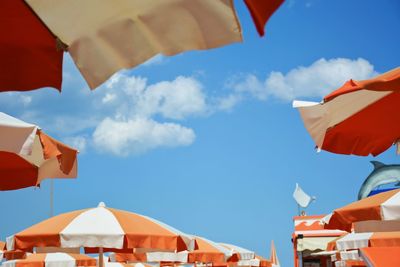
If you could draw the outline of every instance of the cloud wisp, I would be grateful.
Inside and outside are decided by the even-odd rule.
[[[260,79],[253,74],[246,74],[231,78],[226,86],[231,89],[234,95],[243,99],[249,97],[264,101],[272,97],[286,102],[290,102],[296,98],[320,98],[336,88],[340,87],[346,80],[353,79],[359,80],[371,78],[377,74],[374,70],[374,66],[366,60],[361,58],[354,60],[344,58],[340,58],[327,60],[323,58],[316,61],[307,67],[301,66],[295,68],[289,71],[285,74],[281,72],[273,71],[268,74],[265,79]]]

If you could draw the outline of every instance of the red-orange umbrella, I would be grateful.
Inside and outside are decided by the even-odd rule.
[[[305,126],[318,148],[335,153],[342,154],[351,154],[365,156],[371,154],[375,156],[381,153],[400,140],[400,114],[398,111],[400,100],[400,67],[371,79],[359,81],[351,80],[347,82],[340,88],[325,96],[323,103],[306,102],[296,101],[292,104],[297,107],[301,115]]]
[[[36,125],[30,124],[0,112],[0,191],[5,190],[13,190],[33,186],[38,186],[44,178],[75,178],[77,175],[77,155],[78,151],[54,139],[47,135]]]

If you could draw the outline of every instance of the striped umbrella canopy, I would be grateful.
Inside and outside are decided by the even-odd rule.
[[[362,260],[340,260],[335,262],[335,267],[366,267],[366,263]]]
[[[378,194],[355,202],[335,210],[325,219],[326,223],[324,227],[327,229],[341,229],[350,232],[353,223],[362,221],[375,220],[385,221],[394,220],[400,220],[400,189],[396,189]]]
[[[372,247],[364,248],[360,249],[360,252],[361,256],[368,267],[377,267],[396,266],[400,266],[400,246],[396,246],[398,247]]]
[[[350,233],[336,240],[336,248],[339,250],[345,250],[358,249],[366,247],[385,247],[400,246],[400,232],[396,231],[397,232],[376,232],[354,233]]]
[[[229,244],[220,244],[204,238],[202,237],[194,236],[197,246],[196,250],[190,251],[185,251],[176,253],[156,251],[141,253],[116,253],[112,254],[111,259],[118,262],[150,262],[186,264],[191,264],[195,263],[197,265],[206,264],[206,265],[211,263],[214,266],[244,266],[267,267],[273,266],[271,262],[259,256],[255,255],[255,253],[249,250]]]
[[[25,122],[1,112],[0,113],[0,190],[11,190],[34,186],[38,186],[43,179],[48,178],[75,178],[77,175],[77,155],[78,151],[52,138],[43,132],[39,126]]]
[[[235,245],[223,243],[219,243],[225,247],[230,249],[231,251],[235,256],[234,256],[237,260],[237,262],[231,261],[238,266],[244,266],[263,267],[268,267],[279,266],[279,262],[276,266],[271,260],[268,260],[260,256],[255,254],[256,253],[252,251]]]
[[[107,262],[103,265],[106,267],[152,267],[154,266],[143,263],[126,264],[124,263],[108,262]]]
[[[366,156],[370,154],[376,156],[391,147],[392,145],[400,140],[400,119],[400,114],[398,111],[398,104],[400,100],[400,68],[397,68],[371,79],[359,81],[353,80],[349,80],[340,88],[327,95],[322,103],[294,101],[293,106],[298,109],[303,120],[305,126],[318,148],[331,152],[341,154],[352,154],[362,156]]]
[[[45,253],[41,254],[30,254],[24,259],[7,261],[2,264],[2,266],[7,267],[64,267],[87,266],[96,266],[97,262],[94,258],[81,254],[57,253]]]
[[[101,248],[132,249],[137,247],[144,248],[151,248],[175,250],[193,250],[195,242],[191,237],[163,223],[149,217],[126,211],[108,208],[101,202],[98,207],[70,212],[58,215],[30,227],[22,231],[7,239],[7,247],[13,249],[20,249],[24,250],[35,247],[58,247],[69,248],[84,247]]]
[[[195,241],[197,246],[195,250],[189,251],[184,251],[177,253],[161,251],[155,251],[140,253],[115,253],[112,258],[118,262],[166,262],[189,263],[224,263],[233,260],[232,258],[234,254],[231,249],[225,247],[219,244],[205,238],[196,236],[191,236]],[[233,257],[237,259],[239,257]]]
[[[347,251],[330,251],[330,252],[335,254],[331,254],[331,259],[332,261],[349,260],[362,260],[360,256],[359,255],[359,251],[357,250],[351,250]]]

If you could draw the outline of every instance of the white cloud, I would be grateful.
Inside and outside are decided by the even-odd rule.
[[[230,95],[222,97],[218,99],[217,98],[215,110],[227,111],[231,111],[237,104],[243,100],[243,98],[241,95],[237,94],[230,94]]]
[[[251,74],[246,75],[245,78],[238,79],[234,82],[231,81],[228,85],[236,94],[243,95],[247,95],[263,101],[272,96],[285,101],[290,101],[296,98],[321,98],[333,90],[341,86],[345,81],[350,79],[361,80],[370,78],[377,75],[373,65],[366,60],[361,58],[354,60],[344,58],[340,58],[327,60],[323,58],[306,67],[302,66],[294,68],[285,74],[281,72],[272,71],[265,80],[259,80],[255,75]]]
[[[105,95],[101,98],[103,103],[113,102],[118,108],[118,113],[124,117],[134,115],[144,117],[151,117],[155,115],[160,115],[167,119],[184,119],[189,116],[204,114],[207,110],[206,97],[203,91],[202,84],[194,78],[190,77],[179,76],[172,81],[164,81],[149,85],[146,78],[132,76],[128,76],[124,74],[115,74],[104,86]]]
[[[109,103],[115,101],[117,96],[115,95],[117,94],[107,93],[102,99],[102,103],[106,103],[104,104]]]
[[[193,143],[195,139],[195,134],[193,130],[174,123],[160,123],[151,119],[141,118],[137,118],[126,120],[122,120],[107,118],[105,118],[97,127],[93,134],[93,141],[95,146],[102,151],[111,153],[120,156],[126,156],[130,154],[138,154],[143,153],[149,150],[161,147],[168,147],[187,146]]]

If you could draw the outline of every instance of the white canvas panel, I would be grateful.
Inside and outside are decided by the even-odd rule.
[[[186,251],[177,253],[171,252],[150,252],[146,253],[146,257],[148,262],[187,262],[188,260],[188,252]]]
[[[360,258],[358,250],[351,250],[349,251],[342,251],[340,252],[340,256],[342,260],[361,260],[361,258]]]
[[[239,253],[241,260],[247,260],[254,259],[255,257],[255,252],[249,250],[244,248],[240,247],[234,245],[221,243],[223,245],[230,248],[232,251],[232,253]]]
[[[399,192],[384,202],[381,206],[382,219],[385,220],[400,220],[400,192]]]
[[[75,259],[69,255],[65,253],[48,253],[47,255],[46,253],[45,266],[46,267],[75,267],[76,265]]]
[[[317,250],[324,250],[327,248],[327,244],[337,238],[337,237],[333,236],[335,237],[306,237],[299,239],[297,239],[297,251],[303,251],[308,250],[312,251]]]
[[[60,233],[61,245],[63,247],[93,247],[116,248],[122,248],[123,246],[124,232],[119,223],[112,213],[104,207],[101,206],[96,208],[88,210],[78,216]]]
[[[28,155],[31,153],[34,140],[38,127],[37,125],[30,124],[18,119],[1,112],[0,113],[0,150],[5,151],[11,152],[23,155]]]
[[[359,248],[368,247],[369,240],[373,233],[351,233],[336,241],[336,245],[338,250],[358,249]]]

